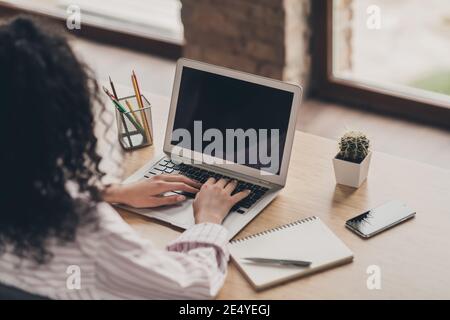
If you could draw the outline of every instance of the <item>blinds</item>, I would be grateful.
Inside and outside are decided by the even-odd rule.
[[[87,13],[87,14],[110,20],[109,23],[121,23],[126,24],[130,27],[141,28],[147,28],[147,31],[159,32],[169,37],[177,39],[182,38],[182,25],[180,16],[181,4],[179,0],[87,0],[58,0],[60,6],[66,7],[73,4],[79,5],[82,13]]]
[[[180,16],[181,6],[180,0],[38,0],[0,0],[0,2],[5,2],[36,11],[54,14],[60,16],[65,16],[67,7],[71,5],[79,5],[82,16],[82,22],[98,25],[112,29],[138,34],[151,37],[165,38],[180,43],[183,39],[183,29]]]

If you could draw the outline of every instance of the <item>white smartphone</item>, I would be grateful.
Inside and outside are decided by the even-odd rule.
[[[390,201],[374,209],[372,209],[346,221],[346,227],[347,227],[360,236],[365,238],[369,238],[400,223],[409,219],[415,216],[415,211],[411,209],[405,204],[399,201]]]

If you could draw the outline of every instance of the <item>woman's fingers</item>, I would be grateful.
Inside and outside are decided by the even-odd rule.
[[[236,180],[232,180],[228,182],[228,183],[225,187],[225,191],[226,191],[230,194],[234,191],[237,185],[237,181]]]
[[[249,190],[245,190],[240,192],[239,192],[231,196],[231,198],[234,204],[235,204],[244,199],[252,192]]]
[[[158,194],[170,191],[184,191],[190,193],[196,193],[200,190],[196,188],[183,182],[175,182],[159,181],[157,187],[157,192]]]
[[[187,198],[186,197],[181,195],[173,195],[169,196],[153,197],[150,198],[152,202],[154,207],[162,206],[167,205],[175,204],[183,201]]]
[[[230,179],[226,179],[222,178],[220,180],[216,182],[216,185],[221,187],[223,188],[228,184],[229,180]]]
[[[162,174],[155,177],[159,177],[156,179],[158,179],[169,182],[180,182],[185,183],[191,186],[196,188],[200,188],[201,187],[201,183],[197,181],[195,181],[185,176],[178,174],[170,175],[172,174]]]
[[[216,180],[215,178],[211,177],[206,181],[205,185],[206,184],[210,185],[215,184]]]

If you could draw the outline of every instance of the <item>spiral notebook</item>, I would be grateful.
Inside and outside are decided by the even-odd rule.
[[[240,270],[257,290],[265,289],[283,282],[352,261],[354,255],[341,240],[317,217],[313,216],[252,235],[244,238],[231,241],[230,246],[231,255]],[[243,258],[255,257],[311,261],[310,267],[283,266],[251,263]]]

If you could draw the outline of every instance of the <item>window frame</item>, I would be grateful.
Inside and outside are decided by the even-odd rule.
[[[389,90],[375,87],[362,83],[337,78],[333,76],[333,62],[332,58],[333,42],[333,0],[312,0],[312,10],[311,25],[313,29],[312,50],[313,57],[312,74],[312,86],[311,93],[319,98],[348,105],[359,108],[430,124],[443,127],[450,128],[450,97],[448,103],[428,100],[414,96],[409,96],[403,93],[396,93]]]

